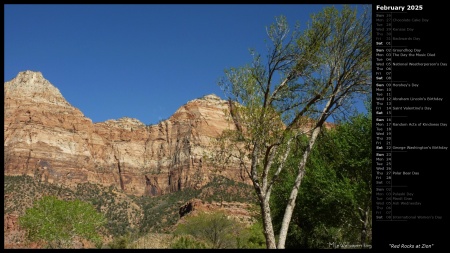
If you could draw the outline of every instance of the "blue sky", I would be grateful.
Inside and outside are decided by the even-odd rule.
[[[59,89],[68,102],[82,111],[85,116],[97,122],[124,117],[136,118],[146,124],[154,124],[160,120],[169,118],[177,109],[188,101],[212,93],[225,98],[218,84],[219,79],[224,76],[224,70],[233,67],[240,67],[252,61],[248,48],[253,48],[264,56],[266,35],[265,28],[274,22],[276,16],[285,15],[292,28],[297,20],[304,27],[312,14],[321,11],[325,5],[300,4],[238,5],[164,4],[134,5],[42,5],[21,5],[4,5],[4,81],[12,80],[20,71],[30,70],[42,72],[43,76]]]

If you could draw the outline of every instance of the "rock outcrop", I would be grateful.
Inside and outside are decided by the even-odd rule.
[[[229,202],[225,201],[217,202],[214,201],[210,203],[205,202],[200,199],[191,199],[179,208],[180,221],[178,222],[183,222],[182,218],[189,215],[197,215],[202,212],[209,213],[217,212],[221,212],[225,214],[230,218],[234,219],[247,225],[252,224],[255,220],[254,218],[255,214],[251,212],[251,204],[247,203],[235,202]]]
[[[35,242],[29,245],[26,245],[25,241],[26,237],[26,231],[19,226],[18,221],[19,215],[16,213],[4,213],[4,249],[11,248],[38,248],[38,246]]]
[[[190,188],[198,189],[207,184],[217,174],[236,181],[250,183],[248,176],[240,168],[238,162],[229,164],[219,170],[207,158],[212,150],[212,141],[227,129],[235,129],[240,127],[234,116],[230,114],[230,103],[213,94],[189,101],[178,109],[170,118],[153,125],[146,125],[136,119],[126,117],[99,123],[94,123],[79,110],[67,102],[58,89],[45,79],[40,72],[26,71],[19,73],[13,80],[4,83],[4,175],[30,175],[39,180],[74,187],[79,183],[90,182],[108,186],[113,185],[127,193],[135,195],[148,195],[155,196]]]
[[[207,183],[214,173],[204,156],[210,151],[211,140],[219,135],[223,130],[235,128],[227,120],[226,112],[229,108],[227,102],[214,95],[209,95],[190,101],[178,109],[170,118],[155,125],[147,126],[136,119],[124,118],[98,123],[94,123],[79,110],[68,103],[57,88],[44,78],[41,72],[25,71],[19,73],[17,77],[4,84],[4,172],[8,175],[29,175],[44,181],[72,186],[88,181],[108,186],[114,185],[127,193],[138,195],[159,195],[188,188],[199,188]],[[229,178],[241,181],[249,181],[239,170],[238,166],[232,166],[221,174]]]

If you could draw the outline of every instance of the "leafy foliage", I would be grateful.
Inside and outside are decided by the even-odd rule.
[[[242,230],[241,230],[236,239],[237,239],[237,248],[248,249],[264,249],[266,245],[265,242],[265,237],[264,237],[262,224],[260,222],[256,222],[249,227],[247,227]]]
[[[214,213],[210,214],[202,213],[201,215],[188,217],[185,224],[180,224],[174,234],[188,234],[192,236],[197,239],[205,242],[209,248],[217,249],[224,248],[236,248],[235,242],[236,243],[235,239],[232,233],[235,231],[237,223],[227,218],[225,214],[221,213]]]
[[[189,189],[156,197],[144,196],[135,196],[122,193],[117,187],[111,186],[107,187],[87,182],[82,184],[78,184],[76,188],[70,188],[60,185],[40,181],[30,176],[11,176],[5,175],[4,179],[5,201],[5,213],[16,213],[23,216],[27,208],[32,208],[34,200],[39,199],[46,195],[58,196],[59,199],[68,201],[76,199],[91,204],[96,210],[104,215],[107,221],[101,228],[99,233],[104,236],[113,236],[112,246],[105,243],[104,247],[128,247],[141,237],[145,237],[149,233],[171,233],[174,226],[179,219],[178,209],[191,198],[199,198],[209,201],[233,201],[249,203],[252,199],[249,186],[240,182],[236,182],[220,176],[211,180],[206,186],[199,190]]]
[[[204,212],[194,216],[188,216],[184,223],[179,224],[174,233],[179,237],[172,246],[174,248],[211,248],[215,249],[230,248],[240,249],[251,248],[265,248],[265,241],[263,233],[262,224],[258,222],[255,223],[250,226],[247,226],[227,216],[223,212],[204,213]]]
[[[291,33],[285,16],[277,17],[274,23],[265,29],[269,38],[266,60],[254,51],[250,51],[254,61],[242,67],[225,70],[225,76],[219,83],[228,99],[230,108],[229,119],[236,128],[223,133],[218,140],[216,159],[210,159],[223,164],[231,161],[238,162],[251,180],[261,209],[264,231],[268,248],[284,248],[287,234],[301,183],[306,171],[306,164],[327,119],[331,117],[338,118],[345,117],[352,110],[355,99],[371,93],[371,12],[367,5],[364,12],[358,15],[356,10],[344,4],[341,11],[334,7],[325,7],[321,12],[311,15],[311,21],[303,31],[297,25]],[[291,163],[291,168],[296,167],[295,179],[290,181],[290,193],[285,203],[278,203],[285,210],[277,241],[273,227],[270,203],[271,192],[279,180],[280,173],[286,170],[286,159],[291,152],[292,146],[297,140],[303,140],[303,148],[296,148],[298,158],[295,164]]]
[[[77,236],[96,242],[101,240],[97,230],[104,224],[106,220],[103,215],[95,210],[92,205],[79,200],[69,201],[60,200],[53,196],[45,196],[34,204],[33,208],[27,209],[24,215],[19,218],[20,225],[28,230],[28,236],[31,241],[38,241],[40,240],[47,241],[50,248],[66,248],[71,246],[72,239]]]
[[[187,235],[183,235],[176,239],[175,240],[171,245],[171,248],[174,249],[206,249],[207,247],[207,245],[206,244],[202,242],[197,240],[191,236]]]
[[[345,244],[362,245],[370,243],[370,222],[366,226],[366,231],[361,230],[365,221],[371,220],[372,149],[371,140],[372,136],[371,127],[372,122],[370,114],[359,114],[332,130],[324,131],[319,138],[316,149],[312,153],[307,165],[307,172],[304,178],[294,212],[286,246],[298,248],[327,248]],[[280,175],[282,183],[275,188],[273,203],[274,208],[285,202],[289,197],[290,188],[289,183],[294,181],[294,176],[288,171]],[[274,213],[274,221],[279,227],[284,209],[275,208]],[[288,163],[296,165],[298,158],[294,152],[288,159]],[[369,235],[361,237],[363,232]],[[363,217],[366,212],[369,217]]]
[[[214,213],[201,213],[196,216],[189,216],[184,224],[179,224],[175,232],[176,235],[181,235],[183,234],[190,235],[197,240],[205,243],[208,248],[218,249],[229,248],[237,248],[237,234],[244,228],[239,223],[229,218],[224,214],[220,212],[216,212]]]

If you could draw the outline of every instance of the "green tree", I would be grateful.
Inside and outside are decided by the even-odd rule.
[[[27,230],[28,234],[28,238],[32,241],[43,241],[47,242],[49,248],[67,248],[71,247],[73,240],[77,237],[86,239],[96,243],[101,243],[101,238],[97,230],[107,221],[102,214],[97,212],[93,206],[88,203],[79,200],[69,201],[60,200],[53,196],[44,196],[43,198],[34,203],[33,207],[26,210],[24,215],[19,218],[19,224]]]
[[[325,121],[331,116],[341,115],[351,109],[355,98],[362,94],[371,92],[371,12],[369,7],[360,15],[348,6],[343,6],[341,11],[333,7],[324,8],[322,12],[312,15],[310,24],[301,32],[297,26],[291,34],[285,16],[278,17],[275,23],[266,29],[269,38],[267,59],[263,60],[260,55],[252,50],[253,60],[252,65],[226,70],[225,77],[219,83],[229,100],[231,120],[234,124],[235,130],[225,131],[219,140],[220,145],[215,160],[221,162],[233,161],[238,162],[251,179],[261,211],[265,238],[267,248],[284,248],[287,234],[299,189],[305,173],[305,166]],[[285,208],[277,243],[273,227],[270,202],[271,191],[280,174],[285,168],[285,163],[294,143],[297,138],[307,139],[305,144],[295,156],[301,157],[296,165],[295,177]]]
[[[368,105],[369,112],[366,114],[359,114],[351,118],[350,122],[342,125],[335,133],[334,137],[337,144],[336,149],[343,150],[340,154],[340,164],[336,164],[337,172],[339,176],[348,178],[352,195],[354,200],[351,206],[352,217],[354,218],[354,225],[356,230],[359,230],[359,242],[364,247],[371,238],[372,202],[372,129],[371,104]]]
[[[171,244],[171,248],[174,249],[206,249],[207,247],[208,246],[204,243],[195,239],[188,235],[185,235],[178,238]]]
[[[263,232],[262,224],[260,222],[256,222],[250,226],[243,229],[237,234],[237,248],[242,249],[261,249],[265,248],[265,240]]]
[[[179,224],[175,232],[175,235],[190,235],[199,243],[205,244],[207,248],[219,249],[228,248],[238,248],[237,241],[238,243],[237,236],[243,231],[243,226],[236,221],[229,219],[223,212],[216,212],[212,213],[201,213],[195,216],[186,217],[186,222],[182,224]]]
[[[289,235],[287,247],[314,248],[332,248],[344,244],[359,244],[363,247],[370,243],[371,226],[372,166],[372,123],[370,109],[368,114],[359,114],[352,117],[346,122],[339,125],[333,129],[322,132],[310,157],[307,164],[307,171],[305,175],[294,212]],[[289,198],[290,185],[295,180],[291,173],[282,173],[280,177],[282,182],[274,190],[273,206],[278,207]],[[284,209],[274,208],[274,222],[276,227],[280,227]],[[296,164],[299,158],[291,154],[288,159],[287,164]]]

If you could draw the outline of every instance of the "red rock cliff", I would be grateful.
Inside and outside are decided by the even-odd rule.
[[[147,126],[135,119],[123,118],[95,124],[79,110],[68,103],[57,88],[44,78],[40,72],[27,71],[19,73],[17,77],[4,84],[4,172],[8,175],[29,175],[45,181],[72,186],[86,181],[107,185],[114,185],[128,193],[139,195],[158,195],[180,190],[188,187],[197,188],[206,184],[214,173],[204,156],[208,151],[212,138],[216,137],[225,129],[233,128],[226,119],[227,102],[214,95],[209,95],[190,101],[177,110],[170,118],[155,125]],[[247,181],[246,176],[235,166],[223,171],[222,175],[236,180]]]

